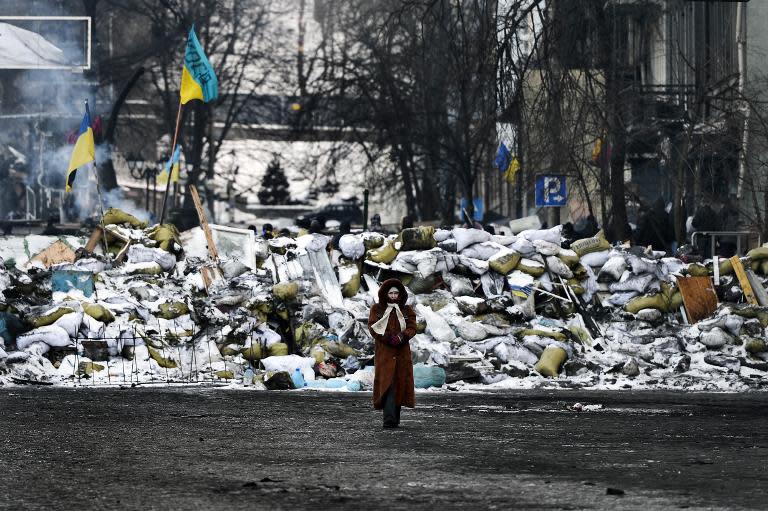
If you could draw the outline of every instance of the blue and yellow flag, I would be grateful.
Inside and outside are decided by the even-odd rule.
[[[77,169],[90,162],[95,161],[95,145],[88,104],[86,100],[85,107],[85,113],[80,126],[77,139],[71,157],[66,178],[66,184],[65,188],[66,192],[70,192],[75,178]]]
[[[162,172],[157,177],[157,184],[166,184],[168,180],[169,174],[171,177],[171,182],[176,183],[179,181],[180,169],[181,146],[177,145],[175,150],[170,160],[166,164]]]
[[[218,95],[218,81],[212,66],[207,58],[199,41],[195,34],[193,26],[190,30],[187,42],[182,75],[180,95],[182,105],[193,99],[199,99],[206,103],[215,100]]]
[[[511,161],[507,169],[504,173],[504,177],[508,183],[513,184],[515,180],[516,175],[520,168],[520,163],[518,157],[514,156]]]

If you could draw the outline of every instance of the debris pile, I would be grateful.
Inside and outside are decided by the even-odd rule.
[[[249,230],[226,229],[215,242],[207,225],[180,234],[172,225],[147,226],[119,210],[109,210],[91,240],[43,237],[7,238],[2,241],[0,272],[0,382],[119,383],[221,381],[268,389],[315,388],[357,390],[372,388],[374,345],[365,323],[381,282],[392,276],[403,280],[417,315],[418,334],[410,341],[417,387],[465,388],[477,384],[505,387],[567,386],[572,387],[726,389],[760,388],[768,373],[768,301],[763,280],[768,274],[768,246],[752,250],[746,258],[691,263],[637,247],[611,247],[601,234],[563,246],[560,228],[524,231],[515,236],[494,235],[478,229],[417,227],[392,236],[370,233],[342,235],[337,250],[329,249],[329,237],[317,234],[257,241]]]

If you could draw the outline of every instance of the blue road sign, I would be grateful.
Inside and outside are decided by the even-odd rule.
[[[539,175],[536,180],[535,193],[535,203],[536,207],[561,207],[566,205],[567,197],[566,177],[562,175]]]

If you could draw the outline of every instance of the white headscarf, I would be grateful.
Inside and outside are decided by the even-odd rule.
[[[371,329],[379,335],[384,335],[392,309],[396,312],[401,331],[405,330],[406,326],[405,319],[397,303],[389,303],[385,312],[381,319],[372,325]]]

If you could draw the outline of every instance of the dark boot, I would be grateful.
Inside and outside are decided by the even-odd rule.
[[[396,404],[394,385],[391,385],[384,395],[383,400],[384,404],[383,413],[383,428],[396,428],[399,423],[399,418],[398,407]]]

